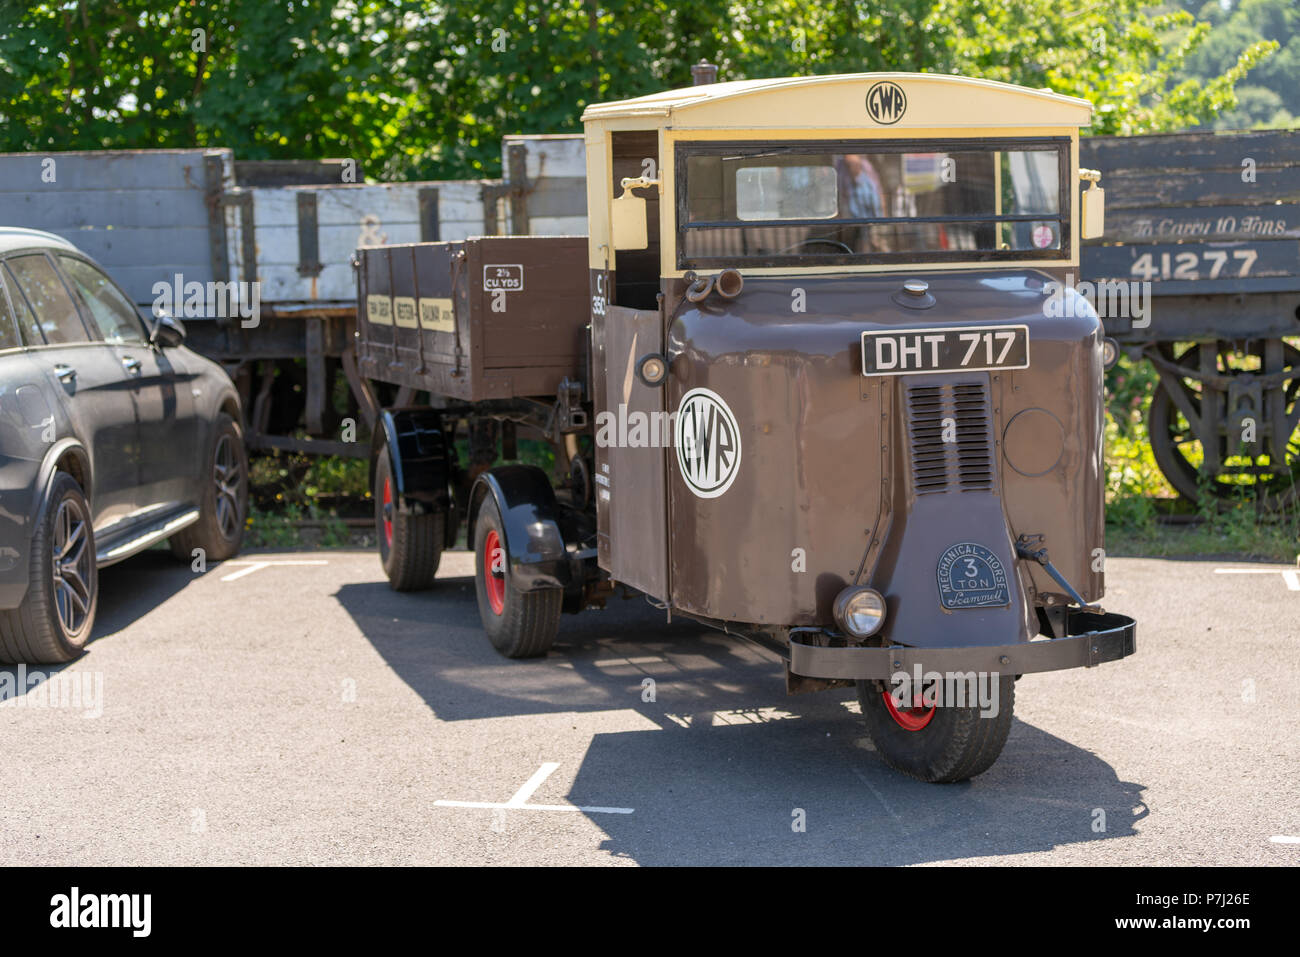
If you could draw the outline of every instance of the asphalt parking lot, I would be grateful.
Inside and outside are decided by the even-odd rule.
[[[83,659],[61,670],[0,668],[3,788],[0,792],[0,864],[1266,864],[1300,864],[1300,581],[1293,566],[1111,559],[1106,607],[1138,618],[1138,655],[1097,669],[1028,676],[1018,684],[1015,722],[1004,754],[989,772],[964,785],[928,786],[893,773],[870,750],[851,690],[786,697],[779,660],[769,650],[688,624],[672,624],[639,599],[565,619],[557,646],[544,661],[507,661],[497,656],[479,630],[469,553],[447,553],[435,591],[393,594],[372,553],[325,551],[248,555],[198,574],[155,551],[104,571],[97,636]]]

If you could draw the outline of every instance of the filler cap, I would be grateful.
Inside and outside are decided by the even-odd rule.
[[[926,281],[918,279],[909,279],[904,282],[901,291],[894,294],[892,298],[896,303],[907,308],[916,309],[928,309],[936,304],[936,299],[928,292],[929,286]]]

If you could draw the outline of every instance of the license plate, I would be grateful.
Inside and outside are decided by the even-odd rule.
[[[982,327],[969,326],[862,332],[862,373],[866,376],[880,376],[1027,368],[1029,364],[1029,338],[1027,325],[1003,325]]]

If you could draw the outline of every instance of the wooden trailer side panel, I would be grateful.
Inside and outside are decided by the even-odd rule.
[[[478,237],[459,243],[425,243],[359,248],[357,363],[362,376],[467,401],[529,397],[553,400],[563,379],[581,380],[584,376],[588,317],[586,237]]]
[[[589,309],[586,262],[587,242],[585,237],[483,237],[469,244],[467,283],[471,299],[472,337],[482,350],[482,397],[553,396],[564,377],[577,380],[582,377]]]

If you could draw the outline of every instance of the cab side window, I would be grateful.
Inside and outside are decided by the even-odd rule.
[[[118,290],[104,273],[85,261],[60,254],[58,258],[62,268],[104,340],[110,343],[146,343],[144,329],[136,309]]]
[[[15,287],[25,296],[27,308],[35,315],[23,317],[22,327],[27,345],[54,344],[87,342],[90,338],[71,296],[49,260],[42,254],[29,254],[9,259],[6,264],[12,281],[11,290]]]

